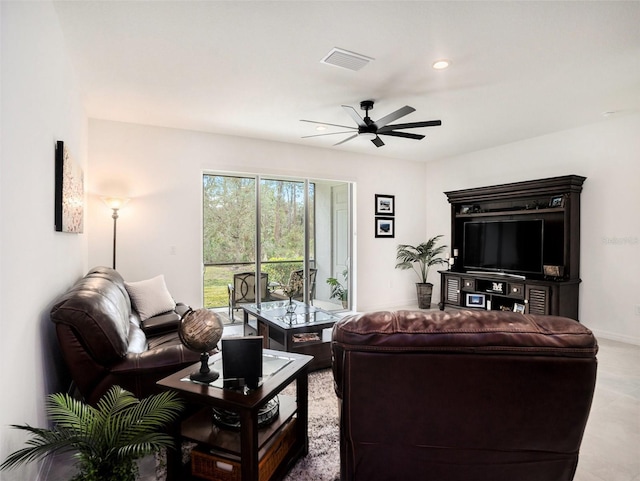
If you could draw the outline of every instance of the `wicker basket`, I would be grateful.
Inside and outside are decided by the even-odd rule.
[[[241,481],[241,465],[237,457],[233,459],[226,455],[216,451],[212,452],[205,446],[198,446],[191,452],[191,465],[192,475],[210,481]],[[284,426],[279,433],[270,440],[264,449],[264,453],[259,460],[259,481],[268,481],[290,450],[296,440],[295,425],[295,418]]]

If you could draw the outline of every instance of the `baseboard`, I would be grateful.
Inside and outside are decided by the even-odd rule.
[[[368,306],[364,309],[357,309],[361,312],[393,311],[425,311],[428,309],[420,309],[417,302],[414,300],[412,301],[400,302],[392,304],[386,304],[379,306]],[[438,309],[438,303],[432,301],[429,310],[434,310]]]
[[[596,329],[588,328],[592,331],[596,338],[602,338],[606,339],[640,346],[640,338],[631,336],[627,336],[618,334],[600,329]]]

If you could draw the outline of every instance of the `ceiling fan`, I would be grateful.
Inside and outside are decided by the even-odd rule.
[[[307,120],[300,121],[329,126],[334,126],[349,129],[348,131],[336,132],[312,135],[301,137],[304,138],[350,133],[354,134],[333,145],[336,146],[342,144],[359,136],[370,139],[377,148],[385,145],[378,135],[386,135],[411,139],[420,140],[426,136],[422,135],[397,131],[400,130],[421,127],[441,126],[441,121],[437,120],[397,124],[389,124],[392,122],[415,111],[414,107],[406,106],[401,108],[375,121],[369,117],[369,110],[373,110],[374,100],[365,100],[360,103],[360,108],[365,111],[365,116],[363,119],[354,108],[350,106],[342,105],[343,108],[356,123],[357,127]]]

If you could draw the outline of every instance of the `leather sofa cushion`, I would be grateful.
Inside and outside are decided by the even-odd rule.
[[[143,352],[148,349],[147,337],[143,331],[140,327],[136,325],[131,325],[129,333],[129,342],[127,352],[129,354],[138,354]]]
[[[358,350],[379,351],[462,351],[530,355],[534,354],[549,355],[555,354],[572,357],[593,357],[597,351],[597,344],[590,330],[571,319],[552,316],[533,316],[510,312],[474,311],[457,310],[453,311],[401,311],[393,312],[383,311],[346,317],[334,326],[334,341]]]

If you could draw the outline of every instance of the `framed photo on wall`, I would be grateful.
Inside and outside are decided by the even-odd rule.
[[[395,216],[395,196],[389,195],[375,194],[375,215],[391,216]]]
[[[391,217],[375,217],[375,238],[383,238],[385,237],[390,238],[394,238],[395,234],[395,219]]]

